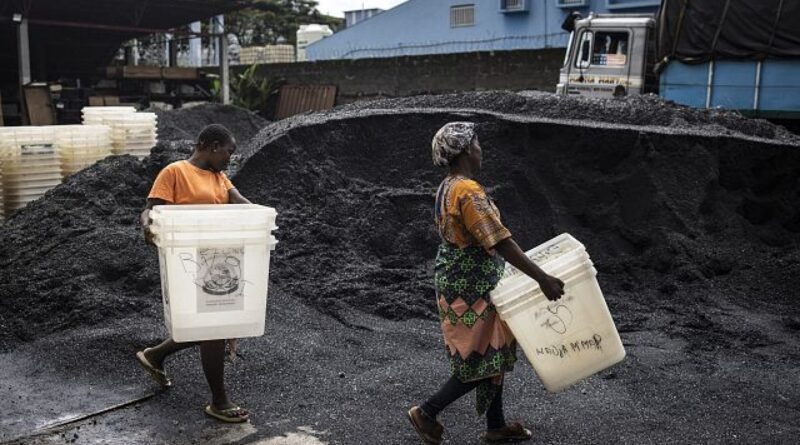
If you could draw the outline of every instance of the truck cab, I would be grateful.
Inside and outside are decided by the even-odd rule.
[[[653,70],[656,59],[655,30],[655,21],[653,15],[633,14],[596,15],[591,14],[586,19],[575,19],[556,91],[561,94],[603,98],[633,94],[657,92],[658,82]]]

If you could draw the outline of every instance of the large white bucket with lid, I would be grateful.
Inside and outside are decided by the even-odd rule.
[[[153,221],[151,226],[159,252],[165,323],[174,341],[181,342],[260,336],[264,334],[268,283],[270,249],[277,243],[271,233],[275,228],[275,209],[258,205],[169,205],[154,207],[150,214]]]
[[[505,321],[548,391],[557,392],[624,359],[625,351],[596,278],[596,271],[583,245],[568,234],[563,234],[525,253],[546,272],[565,282],[565,294],[560,300],[553,302],[547,300],[536,282],[508,265],[504,278],[492,292],[491,297],[501,319]]]

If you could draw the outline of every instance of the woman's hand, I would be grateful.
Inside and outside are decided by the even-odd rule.
[[[561,298],[564,293],[564,285],[563,281],[555,277],[545,274],[543,278],[539,280],[537,280],[540,286],[540,288],[545,295],[547,299],[551,301],[555,301]]]
[[[496,245],[495,250],[507,261],[515,267],[538,282],[542,291],[548,300],[553,301],[559,300],[564,293],[564,283],[559,279],[547,274],[527,257],[512,238],[507,238]]]

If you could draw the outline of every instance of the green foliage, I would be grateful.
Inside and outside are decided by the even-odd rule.
[[[322,14],[316,9],[318,3],[314,0],[245,0],[242,2],[248,4],[248,8],[227,14],[225,18],[225,25],[228,32],[235,34],[243,47],[247,46],[277,44],[281,42],[294,45],[296,41],[296,33],[300,25],[316,23],[329,25],[335,30],[342,24],[342,20]]]
[[[256,73],[257,65],[250,65],[245,71],[231,78],[231,93],[232,103],[237,106],[256,112],[264,116],[269,115],[269,107],[272,99],[277,93],[279,88],[286,81],[276,78],[267,78],[261,77]]]

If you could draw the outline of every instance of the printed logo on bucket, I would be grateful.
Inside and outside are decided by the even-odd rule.
[[[191,270],[187,263],[196,265],[194,281],[197,287],[197,309],[198,313],[244,310],[243,297],[244,282],[242,278],[244,254],[244,247],[235,247],[231,248],[197,248],[197,258],[188,253],[182,253],[181,257],[185,270]]]

